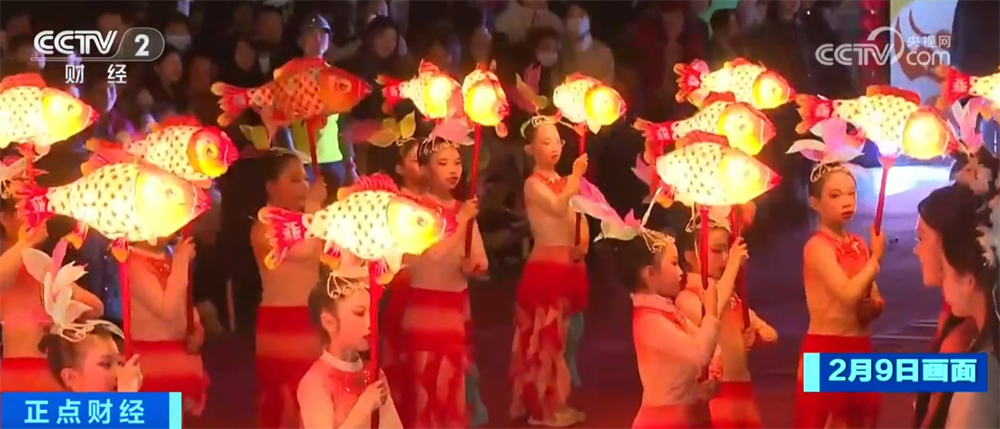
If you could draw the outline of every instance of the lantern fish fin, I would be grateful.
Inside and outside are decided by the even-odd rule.
[[[389,269],[387,261],[384,258],[372,261],[368,261],[369,267],[369,274],[375,278],[376,283],[383,285],[390,283],[394,275]]]
[[[281,67],[273,71],[273,78],[277,79],[283,76],[287,75],[318,66],[325,67],[329,65],[321,58],[310,58],[302,57],[290,61]]]
[[[376,80],[380,85],[384,85],[381,91],[384,99],[382,106],[383,113],[387,114],[391,113],[396,104],[403,100],[402,87],[404,82],[385,75],[379,75]]]
[[[676,147],[679,149],[697,143],[712,143],[721,145],[725,147],[729,147],[729,143],[727,138],[723,136],[702,131],[694,131],[687,134],[676,142]]]
[[[678,102],[682,102],[689,97],[692,93],[701,88],[702,80],[708,73],[708,65],[702,60],[695,60],[688,64],[679,63],[674,66],[674,71],[678,76],[677,81],[678,87],[678,91],[675,98]]]
[[[126,261],[129,254],[130,247],[128,242],[124,237],[116,239],[112,242],[110,247],[111,253],[115,260],[121,263]]]
[[[796,131],[800,134],[805,134],[818,123],[834,116],[834,106],[832,101],[812,95],[801,94],[795,97],[798,105],[798,112],[802,120],[796,127]]]
[[[23,217],[25,230],[30,233],[36,229],[46,221],[54,216],[54,214],[49,207],[50,203],[48,195],[48,188],[44,188],[31,184],[27,184],[19,190],[19,196],[20,202],[18,207]]]
[[[883,96],[894,96],[902,98],[908,102],[918,105],[921,105],[921,100],[920,95],[915,92],[886,85],[873,85],[866,88],[866,96],[871,97],[882,95]]]
[[[508,129],[505,123],[501,122],[496,125],[495,129],[497,136],[501,138],[505,138],[508,134]]]
[[[343,256],[341,247],[337,244],[331,241],[327,241],[325,244],[324,250],[320,257],[321,261],[332,270],[337,270],[341,265],[342,258]]]
[[[587,122],[587,126],[590,131],[595,134],[596,134],[600,131],[601,127],[601,125],[593,121],[589,120]]]
[[[736,58],[732,60],[726,63],[726,64],[729,68],[733,68],[741,66],[749,65],[753,64],[751,62],[743,58]]]
[[[43,88],[48,87],[41,75],[36,73],[21,73],[3,78],[0,82],[0,93],[10,88],[24,86]]]
[[[217,119],[218,126],[225,127],[234,121],[241,115],[243,111],[250,107],[251,93],[252,89],[238,87],[221,82],[212,83],[211,90],[212,94],[220,97],[218,103],[223,113]]]
[[[176,126],[186,126],[201,127],[202,125],[198,119],[191,115],[172,115],[165,118],[160,124],[161,127]]]
[[[702,109],[709,106],[716,102],[724,102],[735,103],[736,101],[735,95],[731,92],[716,93],[714,92],[706,96],[702,102]]]
[[[264,207],[258,213],[258,220],[264,224],[268,231],[268,236],[272,249],[265,258],[265,265],[270,269],[277,267],[283,260],[291,248],[309,238],[309,225],[313,215],[294,212],[274,207]]]
[[[83,223],[78,221],[72,230],[65,237],[68,243],[76,249],[80,249],[87,236],[89,229],[87,225]]]

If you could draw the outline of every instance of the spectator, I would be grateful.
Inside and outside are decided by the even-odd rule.
[[[705,45],[700,45],[687,36],[685,19],[688,9],[683,2],[655,2],[645,10],[644,14],[636,24],[636,30],[633,45],[639,56],[645,60],[640,72],[640,80],[643,93],[649,95],[643,98],[643,105],[640,109],[642,115],[652,120],[660,120],[669,117],[680,117],[684,112],[676,112],[677,104],[673,101],[676,90],[675,78],[672,69],[677,62],[689,62],[700,57]]]
[[[822,1],[809,0],[801,3],[803,8],[799,14],[803,36],[803,49],[805,53],[805,60],[813,76],[811,80],[817,85],[817,92],[831,98],[847,98],[854,95],[852,78],[849,70],[846,66],[839,64],[824,65],[819,63],[811,53],[816,52],[819,46],[827,44],[837,46],[841,43],[831,23],[832,11],[837,3],[826,0]]]
[[[254,4],[250,1],[242,1],[236,5],[232,12],[232,24],[226,34],[236,38],[245,37],[252,37],[254,30]]]
[[[265,6],[257,11],[255,26],[255,44],[257,56],[261,71],[267,76],[271,75],[274,69],[280,67],[282,60],[282,39],[284,22],[281,10],[271,6]]]
[[[461,59],[461,66],[459,72],[460,77],[468,74],[480,64],[488,66],[493,59],[492,37],[489,31],[486,27],[480,26],[471,33],[463,47],[463,53]]]
[[[374,19],[377,17],[388,17],[389,13],[387,3],[383,0],[363,0],[358,3],[358,27],[363,28]]]
[[[762,24],[767,13],[767,0],[738,0],[736,8],[737,19],[741,30],[744,34],[754,32]]]
[[[787,79],[794,89],[800,93],[818,93],[818,89],[812,87],[809,74],[809,64],[806,58],[812,58],[811,53],[807,52],[807,40],[798,16],[800,0],[774,0],[767,2],[768,10],[764,24],[755,31],[749,35],[749,53],[752,58],[767,65],[769,69],[775,70]],[[774,49],[777,45],[783,49]]]
[[[709,39],[709,27],[701,15],[711,6],[711,0],[688,0],[688,7],[685,13],[685,26],[686,42],[694,50],[693,54],[699,58],[704,58],[704,50]]]
[[[34,34],[32,22],[30,15],[26,12],[22,12],[20,13],[15,13],[7,17],[3,28],[8,38],[19,36],[31,36]]]
[[[530,30],[534,28],[546,28],[561,34],[564,25],[561,20],[549,10],[547,0],[519,0],[517,1],[509,1],[506,9],[496,19],[495,27],[497,33],[501,33],[506,35],[510,43],[517,44],[525,41]]]
[[[216,67],[211,57],[203,53],[196,53],[189,57],[186,75],[186,89],[187,111],[198,119],[202,124],[213,124],[221,113],[217,103],[219,97],[212,94],[210,88],[216,77],[217,73]]]
[[[529,32],[527,44],[527,51],[531,56],[520,70],[523,76],[527,68],[536,65],[541,67],[538,90],[540,95],[551,96],[556,86],[562,82],[562,76],[560,60],[561,42],[560,32],[547,28],[534,28]]]
[[[10,67],[3,70],[4,75],[9,75],[31,71],[35,72],[39,72],[45,67],[45,57],[34,49],[33,36],[18,34],[9,38],[8,48],[5,52],[5,66]]]
[[[129,27],[120,11],[114,10],[107,10],[100,13],[96,19],[96,28],[103,33],[107,33],[113,31],[117,31],[115,43],[116,47],[120,45],[125,32]]]
[[[591,33],[590,17],[586,9],[580,4],[574,4],[569,7],[565,23],[566,27],[566,34],[572,44],[565,49],[564,70],[567,74],[578,73],[589,76],[609,84],[613,84],[615,66],[614,57],[610,49],[602,42],[594,38]]]
[[[139,93],[137,102],[142,109],[158,113],[168,110],[174,110],[184,105],[183,94],[180,90],[179,86],[183,76],[184,66],[180,53],[171,46],[167,46],[162,55],[152,63],[152,73],[145,76],[145,85]]]
[[[437,34],[432,36],[429,41],[422,59],[429,61],[444,71],[455,75],[459,74],[457,65],[461,57],[461,45],[453,33],[441,31]]]
[[[710,24],[712,32],[711,39],[706,49],[705,59],[711,69],[716,69],[721,67],[725,62],[741,56],[736,46],[736,39],[740,33],[740,29],[736,11],[733,9],[721,9],[714,11],[710,19]]]
[[[172,46],[180,53],[185,53],[191,45],[192,39],[192,27],[187,17],[177,12],[173,12],[163,25],[163,33],[167,43]]]

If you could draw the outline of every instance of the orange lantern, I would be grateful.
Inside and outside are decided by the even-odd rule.
[[[639,118],[632,127],[643,132],[646,139],[655,142],[660,149],[692,132],[699,131],[725,136],[732,147],[743,151],[750,155],[756,155],[776,134],[775,126],[764,114],[747,103],[737,103],[731,93],[713,94],[706,100],[703,108],[687,119],[654,123]]]
[[[509,113],[509,105],[506,94],[492,69],[496,64],[492,64],[491,69],[479,68],[473,71],[464,79],[461,89],[464,100],[464,107],[465,113],[472,122],[478,125],[496,127],[497,136],[505,137],[508,131],[502,121]]]
[[[564,83],[555,88],[552,101],[566,119],[575,124],[587,126],[591,132],[598,133],[601,127],[613,124],[617,119],[624,115],[626,108],[625,102],[617,92],[612,88],[591,77],[576,74],[566,78]]]
[[[674,67],[674,71],[678,76],[677,83],[679,88],[676,97],[677,102],[689,101],[697,106],[701,107],[708,96],[713,93],[733,93],[736,101],[749,103],[759,110],[775,109],[794,99],[795,91],[781,75],[761,65],[752,63],[742,58],[737,58],[724,64],[719,70],[711,71],[703,60],[696,60],[689,64],[678,63]]]

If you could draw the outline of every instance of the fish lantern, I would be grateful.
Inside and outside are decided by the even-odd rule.
[[[674,191],[677,200],[682,200],[705,206],[719,206],[745,204],[780,184],[780,177],[772,170],[753,157],[737,149],[730,147],[725,137],[702,132],[693,132],[677,143],[678,149],[658,158],[656,162],[656,171],[662,181]]]
[[[677,102],[689,101],[699,107],[703,106],[706,98],[712,93],[723,93],[730,92],[734,94],[736,101],[749,103],[759,110],[775,109],[794,99],[795,91],[786,80],[776,72],[758,64],[754,64],[742,58],[737,58],[724,64],[719,70],[711,71],[703,60],[696,60],[689,64],[676,64],[673,71],[677,74],[678,91],[676,97]]]
[[[644,137],[655,142],[662,152],[663,147],[682,138],[692,132],[699,131],[725,136],[731,147],[741,150],[752,156],[757,155],[762,149],[776,134],[775,127],[768,117],[748,103],[736,102],[732,93],[711,94],[705,101],[703,108],[690,117],[682,120],[653,123],[639,118],[632,127],[644,133]]]
[[[577,125],[584,126],[594,133],[600,132],[601,127],[612,124],[625,113],[626,106],[624,101],[618,93],[611,87],[593,78],[577,74],[575,74],[566,78],[565,82],[557,87],[553,92],[552,102],[567,120]]]
[[[384,85],[382,91],[385,101],[382,107],[383,113],[391,114],[394,107],[398,102],[404,99],[410,99],[421,114],[430,119],[443,119],[455,113],[456,107],[453,102],[455,97],[459,94],[459,86],[457,81],[432,63],[425,61],[421,61],[417,76],[406,81],[399,81],[384,75],[378,77],[378,82]]]
[[[344,260],[359,260],[367,263],[372,277],[379,284],[387,284],[400,267],[403,254],[420,254],[443,238],[455,223],[434,209],[426,207],[403,195],[389,176],[378,174],[360,179],[354,186],[339,189],[337,201],[313,214],[293,212],[274,207],[264,207],[258,214],[258,219],[269,228],[273,249],[264,261],[269,268],[278,266],[293,246],[310,238],[317,238],[325,242],[323,260],[333,269],[339,269]]]
[[[76,248],[80,246],[88,231],[92,228],[112,241],[112,253],[118,261],[124,261],[128,253],[128,242],[156,242],[159,238],[171,236],[210,207],[210,198],[204,190],[187,181],[153,166],[130,163],[123,163],[104,166],[67,185],[48,188],[29,186],[22,191],[20,207],[28,230],[33,230],[55,215],[61,215],[76,219],[77,225],[67,238]]]
[[[979,77],[966,75],[951,67],[942,66],[936,71],[942,78],[940,103],[939,107],[944,108],[965,97],[982,97],[989,101],[992,116],[996,117],[1000,109],[1000,71],[986,76]]]
[[[484,68],[479,68],[470,73],[464,80],[461,89],[464,100],[464,110],[469,119],[474,123],[481,126],[489,126],[496,127],[497,136],[504,137],[508,134],[506,126],[502,121],[509,113],[509,105],[506,94],[497,77],[492,71]],[[496,65],[490,65],[492,69]]]

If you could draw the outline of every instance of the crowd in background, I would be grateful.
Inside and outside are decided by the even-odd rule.
[[[856,71],[840,66],[820,66],[812,54],[818,45],[857,38],[858,9],[848,2],[824,0],[741,0],[735,9],[721,9],[703,18],[711,0],[590,2],[532,0],[424,1],[354,1],[319,2],[89,2],[76,13],[44,14],[28,1],[4,4],[0,72],[4,76],[30,71],[40,71],[49,85],[67,88],[64,63],[46,63],[33,48],[34,34],[45,29],[123,30],[137,26],[155,27],[163,33],[169,46],[153,63],[129,63],[127,84],[109,85],[106,68],[87,63],[85,81],[71,89],[105,114],[89,134],[57,146],[38,166],[50,173],[38,179],[41,185],[65,184],[79,176],[78,164],[87,156],[82,143],[89,137],[115,138],[118,134],[138,131],[170,114],[194,115],[204,124],[214,124],[220,112],[210,85],[217,80],[241,87],[256,87],[269,81],[274,70],[296,57],[318,56],[374,84],[380,74],[403,80],[413,77],[421,59],[432,62],[459,80],[480,64],[494,63],[502,84],[511,86],[528,67],[541,66],[539,92],[546,96],[569,74],[581,73],[614,85],[628,105],[628,117],[589,139],[587,149],[596,168],[590,178],[607,194],[611,204],[624,212],[641,200],[647,189],[635,178],[624,175],[643,146],[640,135],[629,128],[636,116],[655,121],[682,118],[693,113],[693,107],[675,102],[676,84],[672,64],[703,58],[714,68],[737,56],[760,61],[787,78],[799,93],[820,93],[832,98],[859,94]],[[221,309],[227,280],[233,285],[237,308],[255,308],[260,281],[249,245],[250,216],[263,204],[263,179],[249,156],[215,184],[222,201],[199,225],[195,286],[199,301],[212,301]],[[491,252],[512,264],[518,263],[525,234],[519,194],[525,174],[521,137],[516,131],[503,140],[484,132],[491,161],[481,177],[485,188],[480,224]],[[351,124],[382,117],[382,97],[377,91],[350,113],[330,121],[319,137],[321,162],[329,190],[350,183],[357,175],[384,171],[394,175],[399,158],[398,148],[377,148],[351,141]],[[787,106],[772,113],[779,136],[762,153],[760,158],[786,178],[781,188],[766,197],[762,205],[781,205],[783,210],[764,210],[764,224],[793,226],[806,221],[806,210],[797,194],[797,180],[809,171],[800,158],[783,155],[794,138],[795,106]],[[115,268],[105,254],[101,237],[91,237],[79,257],[88,263],[88,285],[114,285]],[[227,131],[242,150],[253,146],[237,126],[260,124],[250,112]],[[518,130],[529,113],[514,111],[508,119],[510,130]],[[285,129],[276,136],[275,145],[296,146]],[[575,153],[576,137],[565,129],[566,152]],[[237,311],[237,325],[249,329],[254,325]],[[400,106],[392,115],[400,119],[412,106]],[[51,236],[59,236],[61,225],[50,225]],[[572,157],[564,157],[563,173],[568,173]],[[104,299],[113,303],[115,291],[110,287]],[[69,2],[59,7],[78,8]]]

